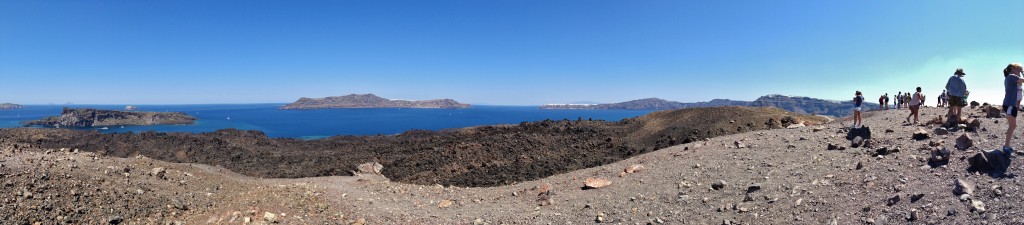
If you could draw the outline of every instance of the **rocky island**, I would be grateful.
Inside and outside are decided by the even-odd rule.
[[[24,126],[65,127],[95,127],[100,126],[165,125],[184,125],[193,124],[198,118],[179,112],[130,112],[111,110],[106,110],[83,108],[78,109],[64,108],[60,116],[49,117],[44,119],[24,122]]]
[[[618,103],[604,104],[550,104],[539,107],[542,109],[578,109],[601,110],[668,110],[690,108],[730,106],[775,107],[798,113],[833,116],[838,117],[847,116],[852,114],[853,101],[836,101],[805,97],[799,97],[780,95],[765,95],[753,101],[742,101],[723,99],[716,99],[705,102],[686,103],[666,100],[657,98],[648,98]],[[871,109],[878,108],[878,104],[865,102],[865,109]]]
[[[336,96],[321,98],[302,98],[290,104],[281,107],[281,109],[315,109],[338,108],[445,108],[449,109],[458,108],[470,108],[470,104],[463,104],[451,99],[420,100],[416,101],[406,100],[393,100],[380,97],[373,94],[352,94],[343,96]]]
[[[1,104],[0,105],[0,110],[4,110],[17,109],[24,108],[24,106],[16,104],[8,103],[3,103]]]

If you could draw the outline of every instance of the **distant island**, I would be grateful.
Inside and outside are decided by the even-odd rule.
[[[655,98],[648,98],[618,103],[604,104],[550,104],[541,106],[540,109],[570,109],[593,110],[610,110],[614,109],[623,110],[667,110],[689,108],[707,107],[732,106],[775,107],[798,113],[824,115],[839,117],[846,116],[852,114],[852,109],[853,105],[852,100],[846,101],[835,101],[805,97],[798,97],[779,95],[765,95],[753,101],[740,101],[724,99],[716,99],[705,102],[685,103]],[[865,109],[873,109],[879,106],[876,104],[865,102]]]
[[[179,112],[130,112],[111,110],[105,110],[85,108],[76,109],[64,108],[60,116],[49,117],[39,120],[29,121],[22,123],[26,126],[63,127],[87,127],[145,125],[184,125],[193,124],[198,118]]]
[[[540,109],[586,109],[607,110],[611,109],[632,110],[667,110],[689,108],[707,107],[728,106],[748,106],[750,102],[728,100],[726,99],[717,99],[707,102],[685,103],[666,100],[658,98],[648,98],[618,103],[606,104],[550,104],[541,106]]]
[[[4,104],[0,104],[0,110],[4,110],[17,109],[24,108],[24,106],[16,104],[10,103],[2,103]]]
[[[392,100],[380,97],[373,94],[352,94],[343,96],[336,96],[321,98],[301,98],[293,103],[281,107],[281,109],[315,109],[338,108],[444,108],[448,109],[459,108],[470,108],[470,104],[463,104],[451,99],[419,100],[414,101],[410,100]]]

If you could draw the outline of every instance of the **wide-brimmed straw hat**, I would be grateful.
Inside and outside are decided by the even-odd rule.
[[[963,70],[962,68],[958,68],[954,73],[954,75],[966,75]]]

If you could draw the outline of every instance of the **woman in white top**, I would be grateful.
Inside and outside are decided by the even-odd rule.
[[[911,112],[908,116],[906,120],[907,123],[910,123],[910,118],[913,117],[914,119],[913,124],[917,124],[919,120],[918,121],[919,113],[919,109],[922,102],[921,89],[922,88],[918,87],[917,86],[915,94],[914,92],[909,102],[909,108]]]

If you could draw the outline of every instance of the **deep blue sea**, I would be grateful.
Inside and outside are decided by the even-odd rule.
[[[513,124],[528,121],[575,119],[580,118],[587,119],[616,121],[646,114],[653,111],[645,110],[542,110],[535,106],[474,106],[468,109],[331,109],[309,110],[278,110],[284,104],[205,104],[201,105],[138,105],[138,111],[171,112],[181,112],[200,118],[195,125],[171,125],[108,127],[104,129],[91,128],[105,133],[153,131],[164,132],[210,132],[220,129],[231,128],[262,131],[272,137],[286,137],[312,139],[338,135],[354,135],[397,134],[412,129],[436,130],[484,125]],[[20,122],[60,115],[63,106],[53,105],[29,105],[22,109],[8,110],[0,110],[0,128],[21,127]],[[90,108],[123,110],[125,105],[73,105],[72,108]]]

